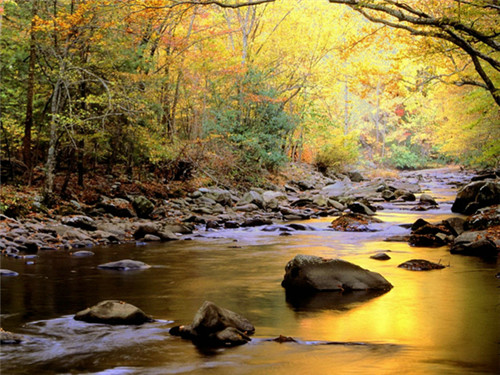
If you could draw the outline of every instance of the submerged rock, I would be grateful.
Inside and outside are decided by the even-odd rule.
[[[135,270],[140,270],[150,268],[151,266],[147,264],[140,261],[137,261],[128,259],[124,259],[118,261],[105,263],[105,264],[98,265],[98,268],[103,269],[108,269],[124,271]]]
[[[385,278],[378,273],[369,271],[349,262],[338,259],[327,259],[315,256],[305,255],[297,255],[286,265],[284,278],[281,285],[288,290],[336,291],[355,290],[388,290],[393,287]]]
[[[8,269],[0,269],[0,276],[10,277],[14,277],[20,275],[16,272]]]
[[[445,266],[441,264],[431,262],[426,260],[420,259],[413,259],[403,263],[398,266],[400,268],[404,268],[413,271],[423,271],[446,268],[445,267]]]
[[[230,310],[216,306],[213,302],[205,301],[196,314],[191,325],[173,327],[169,332],[173,335],[192,340],[196,345],[211,346],[233,346],[245,344],[251,340],[249,336],[255,332],[254,326],[244,317]]]
[[[132,305],[122,301],[114,300],[108,300],[100,302],[94,306],[78,312],[74,317],[75,320],[84,321],[90,323],[102,323],[114,325],[139,325],[145,323],[154,321],[151,317],[147,315],[140,309]]]
[[[0,344],[3,345],[15,345],[20,344],[24,341],[22,336],[19,335],[8,331],[6,331],[1,328],[0,329]]]

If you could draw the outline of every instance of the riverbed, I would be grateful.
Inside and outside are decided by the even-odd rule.
[[[345,233],[328,230],[332,217],[304,221],[309,230],[293,232],[291,236],[282,236],[279,231],[265,231],[263,227],[206,231],[202,229],[180,241],[137,246],[133,244],[94,248],[95,256],[78,258],[65,251],[41,252],[32,265],[23,260],[1,257],[2,267],[19,272],[17,277],[3,277],[1,281],[1,321],[3,329],[23,335],[27,341],[21,345],[1,346],[1,374],[370,374],[496,374],[500,372],[499,280],[494,276],[498,271],[497,261],[451,255],[447,248],[414,248],[405,243],[384,241],[388,236],[409,234],[402,224],[411,224],[420,217],[434,223],[454,215],[449,211],[456,192],[453,182],[455,174],[424,172],[422,186],[438,199],[439,209],[423,212],[411,211],[409,206],[383,203],[376,216],[385,222],[377,226],[378,231],[365,233]],[[298,253],[344,259],[381,274],[395,287],[387,293],[323,293],[307,300],[288,298],[280,285],[286,263]],[[241,314],[254,324],[256,332],[249,344],[240,347],[211,350],[197,348],[189,341],[168,335],[169,327],[180,324],[188,324],[205,299]],[[74,313],[105,299],[120,299],[137,306],[155,318],[156,322],[136,327],[89,324],[73,320]],[[97,269],[98,264],[127,258],[139,260],[151,265],[150,269],[134,272],[120,272]],[[445,269],[414,273],[396,266],[415,257],[445,264]],[[279,343],[266,340],[280,335],[291,336],[298,342]],[[385,261],[374,260],[369,256],[384,250],[392,259]]]

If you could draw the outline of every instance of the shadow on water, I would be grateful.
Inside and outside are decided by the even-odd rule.
[[[358,307],[362,304],[382,295],[389,291],[367,291],[357,291],[339,292],[335,291],[310,293],[301,293],[286,291],[286,302],[296,311],[310,311],[329,310],[346,311]]]

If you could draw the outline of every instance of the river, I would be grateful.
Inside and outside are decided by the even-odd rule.
[[[327,230],[332,217],[306,221],[311,230],[294,232],[292,236],[283,236],[257,228],[199,232],[188,240],[139,246],[129,245],[95,248],[93,257],[79,258],[62,251],[41,253],[33,265],[20,260],[1,257],[2,267],[18,272],[20,276],[1,279],[1,321],[3,329],[24,335],[29,340],[20,346],[1,346],[1,374],[345,374],[500,374],[499,280],[494,276],[498,271],[498,263],[477,258],[451,255],[446,248],[414,248],[405,243],[383,241],[388,235],[409,233],[400,224],[412,223],[420,217],[436,222],[452,215],[450,208],[456,192],[451,183],[457,176],[440,172],[423,172],[423,186],[438,199],[441,208],[425,212],[411,211],[405,206],[387,204],[376,215],[384,221],[376,233],[344,233]],[[395,286],[385,294],[349,293],[327,293],[305,301],[287,300],[284,289],[280,286],[286,263],[298,253],[344,259],[381,274]],[[197,310],[206,299],[248,317],[257,329],[252,342],[240,347],[211,350],[200,350],[189,341],[169,335],[168,329],[174,325],[189,323]],[[89,324],[73,320],[74,313],[105,299],[120,299],[137,306],[155,318],[156,322],[135,327]],[[97,264],[126,258],[138,260],[151,264],[152,268],[138,272],[122,272],[99,270]],[[447,268],[425,272],[413,272],[396,266],[414,257],[443,263]],[[299,342],[279,343],[264,340],[280,335],[293,336]],[[390,250],[388,261],[372,260],[369,256],[383,250]]]

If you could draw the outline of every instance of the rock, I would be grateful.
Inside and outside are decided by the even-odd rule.
[[[360,182],[364,181],[364,179],[360,172],[355,171],[353,172],[348,172],[348,176],[351,181],[354,182]]]
[[[253,212],[258,210],[259,208],[258,206],[252,203],[248,203],[250,204],[245,204],[236,206],[235,209],[236,211],[247,212]]]
[[[262,194],[263,204],[264,208],[269,209],[275,210],[276,209],[283,203],[288,201],[288,199],[287,195],[282,192],[278,191],[266,191]]]
[[[396,199],[396,196],[392,190],[386,189],[381,192],[381,194],[382,198],[387,201],[390,201]]]
[[[272,341],[280,343],[291,342],[297,342],[294,338],[287,336],[279,335],[279,336],[270,340]]]
[[[158,235],[159,229],[158,225],[156,223],[152,222],[147,222],[149,223],[145,223],[139,224],[133,235],[135,239],[138,239],[143,238],[148,234],[154,235]]]
[[[200,188],[199,190],[203,195],[205,197],[211,199],[215,202],[225,206],[229,206],[232,205],[232,195],[230,191],[218,188]]]
[[[337,181],[333,184],[331,184],[326,186],[321,190],[321,194],[326,196],[329,198],[336,198],[345,195],[346,191],[350,189],[350,185],[348,182],[344,181]]]
[[[3,345],[15,345],[20,344],[24,341],[22,336],[13,333],[8,331],[6,331],[1,328],[0,329],[0,344]]]
[[[141,195],[142,196],[137,196],[133,198],[132,205],[136,213],[139,218],[149,218],[155,207],[153,203],[150,200],[145,197]]]
[[[124,259],[118,261],[105,263],[105,264],[98,265],[98,268],[103,269],[108,269],[124,271],[135,270],[140,270],[149,268],[152,267],[140,261],[137,261],[128,259]]]
[[[431,224],[426,221],[422,219],[418,219],[411,227],[412,231],[408,242],[413,246],[422,247],[439,247],[444,245],[452,240],[452,233],[444,224],[434,225],[436,224]]]
[[[230,220],[231,221],[227,221],[224,223],[224,227],[227,229],[235,229],[240,227],[240,224],[238,222]]]
[[[146,234],[144,237],[144,241],[148,242],[152,242],[161,241],[161,238],[158,236],[150,234]]]
[[[457,195],[451,209],[454,212],[468,214],[473,214],[477,209],[494,205],[500,204],[500,183],[495,181],[487,180],[483,181],[475,181],[461,188],[457,193]]]
[[[464,229],[469,230],[481,230],[500,225],[500,205],[494,205],[496,206],[487,207],[479,210],[473,215],[467,218],[464,224]]]
[[[370,227],[371,224],[376,223],[382,223],[382,220],[370,216],[357,213],[348,213],[343,215],[332,221],[331,226],[334,230],[340,231],[355,232],[360,232],[375,231],[376,229]]]
[[[288,290],[323,291],[369,290],[389,290],[393,287],[384,277],[377,273],[369,271],[349,262],[338,259],[325,259],[320,257],[307,255],[297,255],[286,265],[284,278],[281,285]]]
[[[81,250],[83,251],[78,251],[71,253],[72,256],[81,257],[87,257],[95,255],[95,253],[91,251],[87,251]]]
[[[380,252],[374,255],[370,256],[371,259],[380,260],[388,260],[392,258],[389,255],[384,252]]]
[[[244,317],[232,311],[217,306],[211,302],[205,301],[196,314],[191,325],[174,327],[169,331],[173,335],[192,340],[196,345],[216,346],[233,346],[245,344],[250,341],[249,335],[253,334],[255,330],[254,326]]]
[[[366,205],[360,202],[354,202],[350,204],[348,204],[348,207],[352,212],[366,215],[373,216],[375,215],[375,212],[370,208]]]
[[[90,231],[94,231],[97,230],[97,226],[94,219],[91,218],[87,216],[82,215],[79,215],[71,217],[66,217],[62,219],[62,224],[82,229]]]
[[[130,218],[135,216],[132,206],[129,201],[119,198],[115,198],[111,199],[102,195],[101,200],[96,206],[98,208],[102,208],[105,212],[118,217],[123,217]]]
[[[113,300],[105,300],[107,301],[102,301],[90,308],[77,312],[74,317],[75,320],[84,321],[90,323],[101,323],[115,325],[141,325],[141,324],[154,321],[151,317],[147,315],[140,309],[130,304],[121,301]]]
[[[241,227],[255,227],[259,226],[268,225],[272,224],[272,220],[264,218],[258,217],[253,217],[255,218],[250,218],[245,220],[241,225]]]
[[[414,193],[403,190],[397,189],[399,190],[394,191],[394,195],[395,197],[404,201],[416,201],[416,197]]]
[[[438,205],[434,198],[428,194],[421,194],[419,201],[421,205],[428,206],[436,206]]]
[[[420,259],[414,259],[407,261],[397,266],[400,268],[404,268],[413,271],[424,271],[436,269],[440,269],[445,268],[445,266],[440,264],[434,263],[426,260]]]
[[[408,242],[410,236],[406,235],[393,235],[395,236],[390,236],[384,239],[384,241],[389,242]]]
[[[465,231],[455,239],[450,249],[450,253],[454,254],[463,255],[485,257],[496,257],[498,254],[498,249],[494,241],[489,238],[489,233],[486,231]]]
[[[0,269],[0,276],[4,277],[14,277],[20,275],[16,272],[8,269]]]
[[[465,219],[458,217],[451,217],[444,220],[443,219],[443,224],[446,228],[450,230],[450,231],[454,236],[458,236],[464,232],[465,220]]]
[[[249,204],[253,204],[257,206],[259,208],[264,208],[264,201],[262,195],[257,192],[253,190],[247,192],[237,204],[238,207],[244,206]]]

